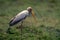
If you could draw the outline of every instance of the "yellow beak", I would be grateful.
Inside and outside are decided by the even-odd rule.
[[[36,19],[35,15],[32,9],[32,15],[35,21],[36,22],[37,22]]]

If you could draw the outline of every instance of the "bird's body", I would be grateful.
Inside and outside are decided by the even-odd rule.
[[[25,10],[19,13],[13,18],[11,20],[9,24],[11,26],[12,26],[18,23],[19,22],[23,21],[28,15],[29,17],[29,11],[27,10]]]
[[[35,17],[31,7],[29,7],[25,10],[24,10],[16,15],[16,16],[12,18],[10,22],[9,21],[9,27],[7,31],[8,33],[12,33],[10,31],[11,27],[10,26],[12,26],[18,23],[18,21],[19,23],[20,21],[22,26],[22,21],[25,19],[26,19],[26,17],[30,16],[31,13],[35,20]]]

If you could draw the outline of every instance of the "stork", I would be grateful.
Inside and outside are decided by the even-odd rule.
[[[35,17],[34,13],[32,9],[32,7],[29,7],[25,10],[24,10],[16,15],[17,16],[13,17],[9,23],[9,27],[7,31],[8,33],[11,28],[11,26],[12,26],[20,22],[21,22],[21,26],[23,21],[23,20],[27,18],[27,17],[31,15],[35,18],[33,19],[36,20]]]

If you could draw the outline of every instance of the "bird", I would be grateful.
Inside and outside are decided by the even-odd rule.
[[[8,32],[11,28],[11,26],[13,26],[18,23],[21,22],[21,26],[23,22],[23,20],[24,20],[31,15],[33,16],[34,20],[36,20],[36,18],[33,10],[32,7],[28,7],[27,9],[22,11],[12,18],[9,23],[9,27],[7,31]]]

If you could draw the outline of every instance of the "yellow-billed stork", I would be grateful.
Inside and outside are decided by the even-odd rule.
[[[35,20],[35,16],[31,7],[28,7],[27,10],[24,10],[16,15],[14,18],[12,18],[9,24],[9,26],[12,26],[18,23],[19,22],[23,21],[26,17],[30,16],[31,13]]]
[[[34,16],[34,21],[35,19],[36,21],[34,13],[31,7],[29,7],[25,10],[24,10],[16,15],[16,16],[12,18],[9,24],[9,26],[12,26],[18,23],[19,22],[21,22],[25,19],[32,14],[33,18]],[[10,30],[10,27],[7,29]]]

